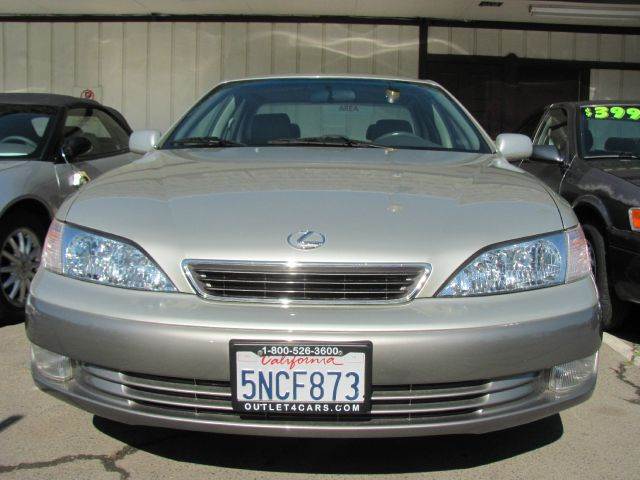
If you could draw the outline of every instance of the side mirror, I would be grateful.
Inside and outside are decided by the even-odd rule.
[[[135,153],[144,154],[154,149],[161,137],[161,132],[154,130],[139,130],[132,133],[129,139],[129,150]]]
[[[80,156],[88,152],[92,149],[92,144],[87,138],[80,136],[75,137],[67,138],[64,142],[61,148],[61,155],[65,161],[65,162],[70,163],[77,159]]]
[[[531,156],[533,148],[532,141],[528,136],[520,134],[499,134],[496,139],[496,145],[500,153],[508,160],[516,160],[528,158]]]
[[[548,163],[555,163],[559,164],[563,163],[564,159],[559,151],[556,146],[552,145],[535,145],[532,150],[531,160],[543,162]]]

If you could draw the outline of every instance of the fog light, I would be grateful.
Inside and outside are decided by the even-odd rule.
[[[549,389],[558,393],[562,393],[570,390],[582,384],[596,374],[598,363],[598,351],[596,353],[588,357],[558,365],[552,368],[549,380]]]
[[[32,368],[36,370],[44,376],[50,379],[58,381],[63,381],[71,379],[73,375],[71,360],[67,357],[41,348],[33,344],[31,346],[31,358]]]

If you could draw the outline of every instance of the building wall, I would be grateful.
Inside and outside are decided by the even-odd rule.
[[[418,26],[311,23],[133,22],[30,23],[22,22],[0,23],[0,92],[50,92],[78,95],[85,89],[93,89],[98,100],[122,111],[134,128],[155,128],[164,130],[203,94],[220,80],[249,75],[319,72],[334,73],[362,73],[418,77]],[[428,53],[436,54],[504,56],[511,53],[526,58],[640,63],[640,36],[559,32],[441,27],[431,26],[429,30]],[[640,71],[592,70],[590,98],[640,98]]]
[[[429,27],[428,53],[437,54],[501,56],[514,54],[522,58],[590,61],[640,63],[640,35],[626,35],[517,30],[482,29],[455,27]]]
[[[136,22],[29,23],[9,22],[0,24],[0,92],[49,92],[77,95],[84,89],[93,89],[99,101],[121,110],[133,127],[165,129],[202,95],[223,79],[253,75],[318,72],[335,73],[362,73],[418,77],[418,26],[292,23]]]
[[[451,27],[429,27],[428,54],[503,56],[514,54],[521,58],[585,61],[617,62],[640,63],[640,35],[623,35],[563,32],[486,29]],[[640,71],[624,70],[591,70],[590,99],[640,99]]]
[[[616,99],[633,100],[640,101],[640,71],[626,70],[618,70],[592,69],[590,73],[590,99],[612,100]]]

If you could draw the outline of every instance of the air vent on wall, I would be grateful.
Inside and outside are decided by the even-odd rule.
[[[480,7],[498,7],[502,6],[503,2],[499,1],[481,1],[479,4]]]

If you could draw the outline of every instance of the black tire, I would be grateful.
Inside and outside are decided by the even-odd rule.
[[[605,331],[613,331],[621,326],[627,313],[628,307],[626,303],[620,301],[611,287],[609,283],[607,258],[606,257],[606,245],[605,240],[601,232],[596,226],[587,223],[582,225],[583,230],[590,247],[595,260],[594,265],[594,275],[600,299],[602,318],[602,326]]]
[[[2,247],[12,233],[21,228],[27,229],[34,233],[42,247],[48,227],[48,223],[41,217],[30,212],[24,211],[11,213],[0,221],[0,255],[2,252]],[[5,324],[18,323],[24,319],[24,306],[20,307],[15,305],[10,302],[2,288],[2,282],[3,276],[0,272],[0,325]],[[0,258],[0,265],[2,265],[2,258]]]

